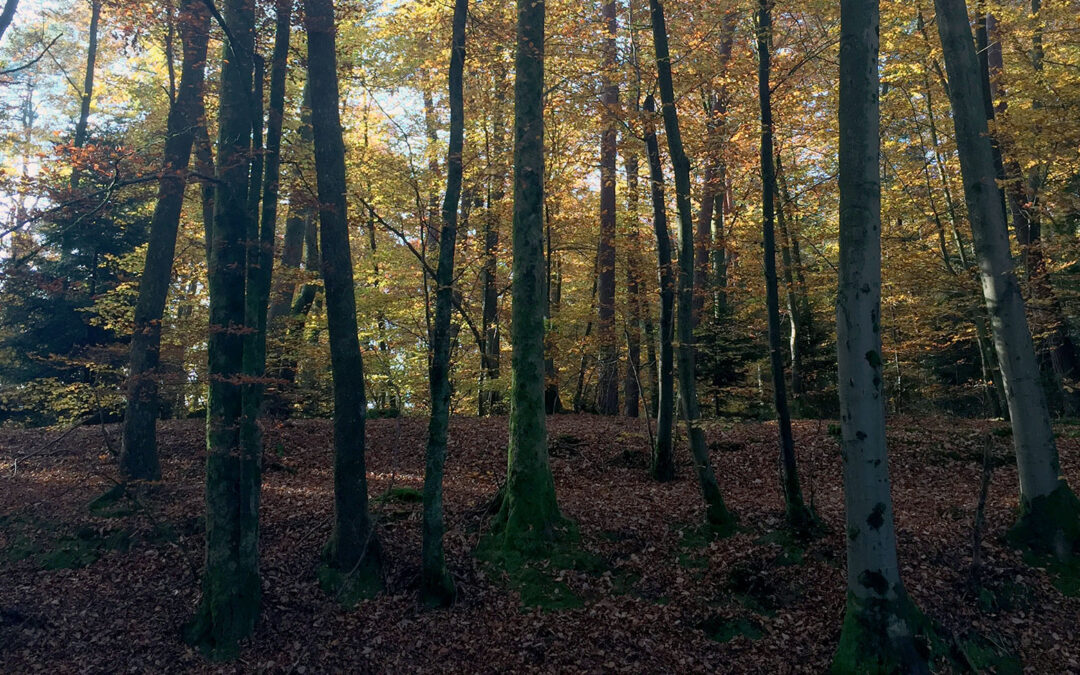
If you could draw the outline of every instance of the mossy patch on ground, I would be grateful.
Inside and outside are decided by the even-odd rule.
[[[1022,661],[1015,655],[1009,652],[1002,646],[980,635],[974,633],[965,638],[957,640],[957,647],[964,659],[972,670],[979,673],[990,672],[1000,675],[1019,675],[1024,672]]]
[[[132,531],[127,528],[80,526],[73,530],[69,527],[39,519],[20,517],[0,518],[0,530],[8,544],[3,549],[3,558],[9,562],[30,561],[34,567],[45,570],[74,569],[88,566],[96,562],[109,551],[126,551],[130,549],[133,539]]]
[[[373,598],[382,590],[382,583],[381,578],[374,574],[348,573],[328,565],[324,564],[319,567],[317,574],[320,588],[342,605],[349,608],[353,607],[361,601]]]
[[[640,578],[632,572],[617,569],[601,556],[583,547],[576,526],[567,521],[556,539],[543,549],[522,551],[501,547],[498,537],[490,534],[482,539],[475,552],[476,557],[491,569],[504,574],[507,585],[518,593],[524,606],[550,611],[578,608],[585,604],[586,599],[574,591],[568,582],[571,572],[610,577],[612,592],[620,594],[632,593],[635,585]]]
[[[709,639],[721,643],[726,643],[740,636],[752,641],[761,638],[764,634],[761,624],[753,618],[741,617],[730,618],[719,615],[713,615],[698,624],[697,627],[704,632]]]
[[[423,495],[421,491],[415,488],[407,486],[399,486],[390,488],[375,498],[376,503],[386,503],[411,504],[422,503],[423,499]]]

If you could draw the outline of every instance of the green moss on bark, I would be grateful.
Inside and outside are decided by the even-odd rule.
[[[188,644],[198,648],[211,660],[220,661],[233,660],[238,654],[240,641],[252,633],[258,617],[261,601],[261,585],[257,574],[230,574],[228,569],[207,569],[203,582],[203,599],[195,616],[184,628],[184,639]]]
[[[865,674],[928,673],[931,654],[940,642],[931,623],[901,590],[895,599],[874,598],[862,600],[849,593],[840,640],[831,669],[834,674],[860,673]]]
[[[1080,500],[1063,481],[1057,489],[1047,495],[1023,502],[1020,517],[1007,534],[1007,539],[1011,545],[1036,556],[1051,556],[1059,562],[1067,563],[1075,559],[1080,551]]]
[[[382,551],[374,532],[358,540],[364,543],[358,555],[353,551],[344,552],[341,547],[341,539],[336,528],[323,550],[323,563],[318,572],[320,587],[345,607],[352,607],[362,600],[373,598],[383,589],[382,564]],[[351,541],[358,537],[347,537]]]
[[[456,599],[456,588],[450,573],[443,567],[437,572],[422,572],[421,577],[420,598],[423,605],[430,609],[452,606]]]

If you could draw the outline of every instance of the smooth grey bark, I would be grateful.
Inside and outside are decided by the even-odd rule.
[[[321,269],[324,283],[334,394],[334,528],[324,553],[326,566],[341,576],[328,584],[342,594],[342,588],[352,589],[344,595],[354,598],[372,594],[381,589],[381,550],[369,512],[365,456],[365,421],[367,405],[365,394],[362,357],[359,345],[353,273],[347,214],[345,150],[342,133],[336,50],[336,28],[333,0],[305,0],[305,22],[308,39],[308,79],[311,97],[311,115],[319,206]]]
[[[674,480],[675,468],[673,444],[674,408],[674,352],[673,348],[674,316],[676,282],[672,257],[671,237],[668,229],[663,171],[655,127],[655,101],[650,95],[644,102],[645,118],[645,142],[650,171],[650,190],[653,214],[653,226],[657,241],[659,293],[660,297],[659,334],[659,349],[656,378],[658,385],[655,399],[657,423],[656,445],[653,449],[651,469],[655,479],[662,481]]]
[[[972,271],[966,243],[961,235],[958,210],[952,195],[936,122],[929,72],[932,66],[924,62],[923,67],[923,80],[927,117],[936,171],[941,187],[954,244],[963,270]],[[987,333],[987,319],[984,301],[977,312],[973,322],[976,328],[976,340],[979,351],[984,380],[990,384],[988,395],[991,413],[996,417],[1009,414],[1005,402],[1005,393],[996,356]],[[930,42],[921,11],[917,16],[917,26],[929,48]],[[940,65],[934,60],[933,69],[940,73]]]
[[[207,409],[206,544],[201,604],[187,631],[187,639],[217,657],[234,657],[240,640],[251,634],[258,618],[261,601],[258,548],[259,538],[258,512],[261,482],[261,452],[242,442],[244,377],[246,243],[248,239],[250,214],[246,206],[249,175],[254,34],[254,8],[247,0],[226,0],[222,13],[232,35],[223,48],[218,118],[217,163],[209,270],[209,395]]]
[[[837,348],[847,545],[847,605],[839,646],[833,664],[833,672],[930,672],[926,660],[915,648],[920,615],[908,597],[901,580],[897,558],[885,432],[885,403],[882,373],[880,322],[881,264],[880,161],[878,49],[879,8],[877,0],[842,0],[841,13],[839,103],[839,184],[840,252],[837,306]]]
[[[202,107],[203,88],[209,26],[209,13],[201,0],[183,0],[178,11],[183,52],[179,90],[169,114],[157,202],[151,221],[148,244],[134,315],[134,327],[129,348],[129,368],[120,465],[120,470],[125,479],[151,481],[161,479],[156,437],[156,423],[159,413],[158,385],[162,323],[168,290],[171,282],[176,240],[187,181],[187,169]]]
[[[545,265],[543,239],[544,171],[544,132],[543,109],[545,0],[518,0],[515,66],[513,258],[512,301],[512,380],[507,479],[503,490],[501,508],[495,519],[493,533],[502,549],[545,554],[548,542],[557,537],[562,518],[558,508],[548,456],[544,388],[544,309],[546,305]]]
[[[597,337],[599,344],[599,372],[597,392],[597,409],[601,415],[617,415],[619,411],[618,388],[618,353],[615,333],[616,253],[615,241],[616,231],[616,162],[619,93],[615,75],[617,52],[616,41],[617,21],[615,0],[606,0],[602,6],[602,20],[606,33],[602,47],[603,55],[602,109],[603,128],[601,140],[600,175],[600,235],[597,255],[598,281],[597,300],[598,310]]]
[[[1004,210],[998,191],[979,77],[978,63],[964,0],[935,0],[939,35],[942,42],[967,205],[995,347],[1002,372],[1020,478],[1021,516],[1012,533],[1014,541],[1038,551],[1068,559],[1080,541],[1080,504],[1062,477],[1044,391],[1039,381],[1036,356],[1023,301],[1013,269]]]
[[[786,517],[790,526],[799,532],[808,532],[816,523],[816,518],[804,502],[799,479],[787,396],[780,331],[779,293],[775,253],[776,245],[774,227],[777,184],[774,156],[770,78],[772,31],[772,0],[759,0],[757,33],[758,69],[758,87],[760,110],[760,169],[762,184],[762,218],[764,273],[765,278],[769,352],[772,377],[774,405],[778,424],[782,490],[784,496]]]
[[[1015,148],[1003,138],[999,139],[996,134],[991,136],[995,143],[995,162],[1001,162],[999,180],[1005,187],[1005,193],[1012,218],[1014,235],[1020,247],[1030,303],[1027,307],[1034,332],[1042,336],[1038,341],[1039,349],[1046,354],[1047,380],[1054,383],[1058,400],[1065,415],[1076,416],[1080,410],[1080,391],[1077,386],[1080,375],[1080,356],[1070,334],[1064,309],[1052,284],[1043,251],[1039,192],[1046,165],[1037,165],[1025,173],[1012,153]],[[1006,91],[1001,81],[1004,76],[1004,62],[1001,43],[997,35],[997,22],[992,14],[983,12],[978,23],[977,44],[980,51],[988,121],[1004,114],[1009,106]],[[1031,59],[1036,72],[1042,72],[1041,51],[1041,30],[1036,22]],[[1032,16],[1038,16],[1039,0],[1032,0]],[[1041,107],[1041,102],[1036,99],[1032,107]]]
[[[430,381],[432,407],[429,422],[423,495],[422,562],[420,595],[422,602],[430,606],[447,606],[453,602],[455,595],[454,583],[446,568],[444,550],[443,480],[450,412],[451,386],[449,377],[451,344],[450,323],[453,300],[454,261],[458,213],[462,189],[464,130],[464,99],[463,86],[468,0],[455,0],[453,17],[448,90],[450,113],[446,192],[442,208],[442,227],[439,239],[439,257],[436,272],[436,306],[433,330]]]
[[[706,518],[708,525],[716,534],[727,535],[734,531],[735,517],[725,506],[711,463],[703,429],[701,425],[696,383],[693,313],[694,283],[694,229],[690,193],[690,164],[682,144],[676,107],[663,6],[658,0],[649,0],[662,113],[669,152],[674,170],[680,241],[678,296],[678,365],[680,394],[693,460],[707,509]]]

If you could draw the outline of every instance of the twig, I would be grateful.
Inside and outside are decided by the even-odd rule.
[[[44,48],[41,53],[31,60],[24,64],[0,71],[0,76],[4,76],[11,75],[34,66],[37,63],[44,57],[49,50],[59,39],[63,35],[62,33],[55,36]]]

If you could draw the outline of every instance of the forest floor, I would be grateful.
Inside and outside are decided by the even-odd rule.
[[[531,586],[515,583],[471,555],[487,524],[486,508],[506,470],[507,419],[454,419],[446,472],[447,556],[461,599],[449,610],[422,611],[415,585],[419,565],[420,503],[426,419],[388,419],[369,422],[369,485],[386,559],[386,592],[349,610],[319,588],[316,573],[332,514],[331,429],[328,421],[294,421],[265,430],[266,464],[261,511],[263,611],[256,633],[233,664],[210,664],[180,640],[180,629],[196,605],[202,554],[204,422],[196,420],[160,424],[164,482],[151,494],[102,509],[87,506],[112,485],[118,427],[83,426],[56,443],[56,430],[0,431],[0,672],[469,672],[536,671],[823,672],[837,645],[845,599],[842,481],[838,445],[827,421],[797,421],[795,430],[804,488],[831,532],[808,545],[794,540],[783,531],[774,423],[709,422],[708,433],[713,460],[726,501],[740,516],[736,535],[712,542],[702,534],[703,503],[684,446],[676,483],[656,484],[647,475],[648,435],[643,421],[566,415],[549,420],[552,464],[561,508],[580,528],[583,565],[538,571]],[[889,438],[900,563],[908,592],[973,668],[989,672],[1080,672],[1080,597],[1044,569],[1029,566],[1001,541],[1017,507],[1017,479],[1007,431],[1002,422],[891,417]],[[987,505],[980,585],[970,585],[973,521],[988,443],[994,466]],[[1062,462],[1072,486],[1080,486],[1080,427],[1060,426]]]

